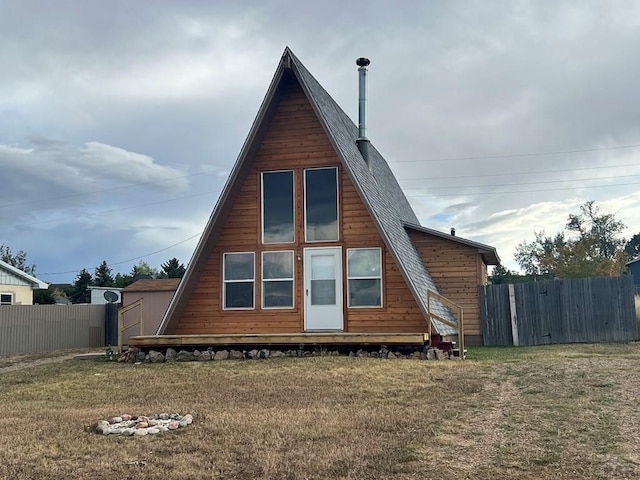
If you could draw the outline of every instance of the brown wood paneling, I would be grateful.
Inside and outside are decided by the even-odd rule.
[[[455,241],[439,237],[422,232],[410,231],[411,238],[419,251],[441,294],[463,307],[464,311],[465,335],[482,335],[478,287],[481,274],[480,265],[485,265],[476,248],[460,244]]]

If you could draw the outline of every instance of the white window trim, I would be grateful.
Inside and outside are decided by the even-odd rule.
[[[334,243],[340,240],[340,181],[338,167],[332,166],[326,167],[317,167],[304,169],[303,176],[303,190],[304,218],[303,220],[304,224],[304,229],[305,243]],[[307,233],[307,206],[306,183],[306,177],[307,171],[316,170],[327,170],[332,168],[335,172],[336,180],[336,211],[337,233],[337,238],[334,240],[309,240]]]
[[[294,244],[296,235],[296,190],[295,171],[291,169],[283,170],[265,171],[261,172],[261,193],[260,191],[261,199],[261,238],[262,244],[267,245],[290,244]],[[293,194],[292,202],[293,208],[293,240],[289,242],[265,242],[264,227],[264,174],[279,173],[283,173],[285,172],[292,172]]]
[[[222,296],[222,302],[223,310],[255,310],[255,295],[256,291],[255,280],[255,252],[249,251],[243,252],[227,252],[223,253],[222,264],[222,279],[223,283]],[[228,255],[233,255],[236,254],[251,254],[253,258],[253,276],[250,280],[253,285],[252,307],[226,307],[226,285],[229,283],[248,283],[250,279],[236,280],[226,280],[226,266],[225,257]]]
[[[347,295],[347,304],[348,308],[361,309],[383,308],[384,304],[384,297],[383,293],[384,291],[383,268],[382,249],[379,247],[363,247],[359,248],[348,248],[347,251],[346,263]],[[380,276],[349,276],[349,267],[348,260],[350,251],[357,251],[360,250],[378,250],[380,254]],[[351,296],[350,295],[350,280],[377,280],[380,279],[380,305],[363,306],[365,305],[352,306],[350,303]]]
[[[295,270],[296,266],[295,259],[295,252],[292,250],[276,250],[272,251],[263,251],[261,257],[261,279],[262,283],[261,288],[261,304],[263,309],[268,310],[290,310],[295,308]],[[293,276],[290,278],[268,279],[264,279],[264,255],[270,253],[291,253],[292,271]],[[292,306],[280,307],[276,306],[272,307],[268,307],[264,306],[265,302],[264,293],[264,282],[280,282],[283,281],[292,281]]]
[[[15,302],[15,297],[13,292],[0,292],[0,295],[7,295],[11,298],[10,303],[1,303],[0,305],[13,305]]]

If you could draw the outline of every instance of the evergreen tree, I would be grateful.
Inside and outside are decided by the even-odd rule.
[[[124,288],[133,283],[133,278],[130,274],[125,274],[117,273],[114,280],[114,286],[118,288]]]
[[[637,233],[627,242],[624,249],[630,259],[635,259],[640,257],[640,233]]]
[[[166,263],[161,264],[162,270],[159,276],[161,278],[182,278],[186,270],[184,264],[181,264],[178,259],[174,257]]]
[[[90,303],[90,292],[88,289],[88,287],[93,285],[93,279],[90,273],[86,269],[82,269],[78,274],[72,288],[71,293],[69,297],[70,301],[75,304],[80,303]]]
[[[104,287],[110,287],[114,286],[115,281],[112,275],[112,270],[108,266],[106,261],[103,261],[99,266],[95,268],[94,281],[94,285]]]
[[[153,268],[145,261],[141,260],[138,264],[133,267],[130,275],[133,279],[134,282],[140,279],[150,279],[158,277],[158,273],[157,269]]]

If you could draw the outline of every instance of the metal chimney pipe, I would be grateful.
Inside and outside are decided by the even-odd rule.
[[[367,137],[367,73],[370,62],[368,58],[361,57],[356,60],[356,65],[358,66],[359,82],[359,103],[358,134],[357,145],[366,163],[370,168],[369,147],[369,141]]]

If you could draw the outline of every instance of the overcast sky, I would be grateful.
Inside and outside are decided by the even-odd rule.
[[[496,247],[504,265],[515,270],[514,247],[541,230],[554,235],[586,200],[595,200],[603,212],[612,212],[627,225],[626,238],[640,231],[640,2],[632,0],[600,1],[396,1],[392,2],[178,1],[0,1],[0,243],[26,252],[40,279],[55,283],[72,282],[80,268],[92,270],[105,259],[115,272],[127,273],[141,258],[155,267],[175,256],[187,264],[252,123],[285,47],[289,47],[351,117],[357,121],[357,57],[369,56],[369,138],[389,162],[423,225],[448,232],[454,226],[458,235]]]

